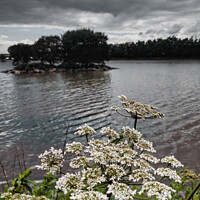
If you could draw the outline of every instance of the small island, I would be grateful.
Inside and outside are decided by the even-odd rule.
[[[43,36],[40,38],[32,45],[20,43],[15,45],[10,46],[8,49],[10,56],[13,60],[14,69],[3,71],[5,73],[23,74],[26,73],[50,73],[55,72],[78,71],[91,71],[104,70],[102,71],[114,69],[105,65],[105,61],[109,59],[109,46],[107,43],[108,37],[103,33],[99,32],[95,32],[89,29],[81,29],[77,30],[68,31],[60,36]]]

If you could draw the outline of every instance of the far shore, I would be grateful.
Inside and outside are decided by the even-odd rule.
[[[85,72],[94,71],[108,71],[114,69],[118,69],[116,68],[115,68],[107,66],[94,66],[96,67],[92,67],[84,68],[86,67],[76,68],[55,68],[57,67],[46,69],[41,69],[37,68],[29,70],[23,70],[11,69],[3,71],[2,72],[2,73],[15,74],[40,74],[49,73],[66,72],[76,72],[81,71]]]

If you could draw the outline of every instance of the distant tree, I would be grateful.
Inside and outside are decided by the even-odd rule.
[[[41,61],[41,62],[45,62],[49,63],[50,66],[54,66],[56,62],[61,62],[62,56],[62,51],[63,51],[61,38],[58,36],[43,36],[37,40],[33,46],[34,52],[34,58]]]
[[[32,45],[20,43],[18,43],[18,44],[10,46],[8,49],[9,54],[10,52],[10,57],[14,59],[13,62],[14,65],[18,65],[20,63],[26,64],[30,61],[33,54],[32,49]]]
[[[0,55],[0,60],[3,61],[7,60],[6,59],[6,56],[3,54]]]
[[[109,50],[107,42],[107,36],[100,32],[94,32],[93,30],[87,29],[78,29],[80,30],[67,31],[62,37],[63,46],[64,50],[64,60],[67,61],[71,61],[79,64],[86,67],[93,63],[104,64],[104,60],[108,60],[108,56]]]

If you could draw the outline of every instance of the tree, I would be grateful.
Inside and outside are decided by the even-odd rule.
[[[9,54],[10,52],[10,57],[14,59],[13,62],[14,65],[16,65],[20,63],[27,64],[31,59],[33,53],[32,50],[32,45],[20,43],[18,43],[18,44],[10,46],[8,49]]]
[[[1,54],[0,57],[0,61],[5,61],[6,60],[6,56],[3,54]]]
[[[107,36],[100,32],[95,32],[89,29],[78,29],[80,30],[67,31],[62,37],[63,46],[64,50],[64,61],[71,61],[75,63],[77,63],[83,66],[87,67],[91,64],[97,63],[100,64],[104,64],[104,60],[108,60],[108,56],[109,50],[107,42]]]
[[[61,40],[59,36],[43,36],[37,40],[34,45],[34,57],[42,62],[48,62],[50,66],[54,66],[56,62],[61,62],[62,56],[62,44]]]

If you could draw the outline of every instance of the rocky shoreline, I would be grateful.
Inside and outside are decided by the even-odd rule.
[[[38,68],[31,70],[21,70],[13,69],[2,71],[2,73],[13,74],[39,74],[50,73],[65,72],[69,72],[86,71],[84,72],[89,71],[108,71],[113,69],[117,69],[112,67],[106,66],[99,66],[101,67],[97,67],[83,68],[85,67],[79,68],[73,68],[69,69],[68,67],[68,69],[64,68],[56,68],[44,69],[46,70],[42,69],[38,69]]]

